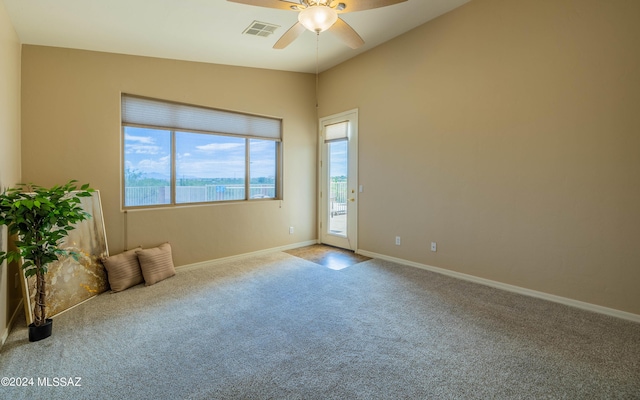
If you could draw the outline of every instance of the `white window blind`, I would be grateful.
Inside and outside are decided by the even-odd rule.
[[[348,139],[348,132],[349,122],[345,121],[325,126],[325,143],[327,143],[335,141],[344,140]]]
[[[207,132],[275,140],[281,141],[282,120],[278,119],[232,112],[178,103],[163,101],[123,94],[122,99],[122,120],[124,124],[166,128],[178,130]]]

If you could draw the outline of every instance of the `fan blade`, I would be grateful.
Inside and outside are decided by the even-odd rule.
[[[301,33],[305,31],[306,28],[299,22],[295,23],[288,31],[284,33],[280,39],[274,44],[273,49],[283,49],[293,42]]]
[[[248,5],[259,6],[269,8],[279,9],[286,10],[292,10],[291,6],[295,4],[289,2],[285,2],[278,0],[226,0],[230,2]]]
[[[336,0],[333,2],[342,3],[345,5],[345,9],[337,12],[339,13],[344,13],[367,10],[389,6],[408,1],[406,0]]]
[[[354,29],[342,19],[338,18],[337,22],[328,30],[337,35],[341,39],[350,47],[354,49],[358,48],[364,44],[364,41]]]

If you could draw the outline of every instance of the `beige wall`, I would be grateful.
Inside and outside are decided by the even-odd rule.
[[[47,186],[64,182],[72,178],[90,184],[101,192],[108,243],[111,255],[139,245],[146,247],[168,241],[172,244],[175,264],[182,265],[302,242],[315,239],[315,169],[316,147],[315,136],[314,75],[158,59],[65,49],[24,45],[22,56],[22,143],[23,179]],[[120,96],[121,92],[283,118],[284,132],[284,201],[266,201],[131,212],[127,214],[125,232],[125,215],[121,210],[121,159]],[[289,226],[295,226],[295,235],[289,235]]]
[[[361,249],[640,315],[640,63],[640,2],[621,0],[477,0],[320,75],[320,109],[323,116],[359,107],[359,179],[365,190],[360,196],[359,245]],[[438,252],[429,252],[430,241],[438,242]],[[394,236],[402,236],[402,246],[394,246]]]
[[[20,42],[14,30],[3,3],[0,0],[0,190],[14,185],[20,181]],[[9,321],[21,298],[20,288],[15,287],[15,275],[18,271],[16,266],[8,266],[4,262],[0,267],[0,342],[4,337],[7,331]],[[6,227],[2,227],[0,233],[0,251],[6,251],[7,245]]]

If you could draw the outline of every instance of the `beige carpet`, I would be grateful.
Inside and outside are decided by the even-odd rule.
[[[29,344],[24,327],[13,330],[0,354],[0,376],[34,378],[81,377],[81,387],[38,386],[0,387],[0,399],[48,398],[53,399],[499,399],[507,398],[628,399],[640,398],[640,325],[379,260],[369,260],[338,271],[280,252],[178,273],[174,277],[150,287],[138,286],[117,294],[104,294],[54,319],[53,337]]]

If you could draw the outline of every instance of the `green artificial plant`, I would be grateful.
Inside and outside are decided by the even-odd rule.
[[[36,291],[34,305],[34,326],[40,326],[46,322],[46,281],[47,265],[62,256],[70,255],[75,258],[79,256],[72,251],[59,248],[60,244],[70,231],[76,228],[74,224],[92,217],[89,213],[83,210],[80,197],[91,197],[93,191],[87,183],[78,188],[74,179],[64,185],[47,188],[32,184],[20,184],[13,188],[5,189],[0,195],[0,226],[6,225],[10,236],[16,235],[16,249],[0,253],[0,264],[5,260],[9,262],[23,260],[22,268],[26,277],[36,276]]]

